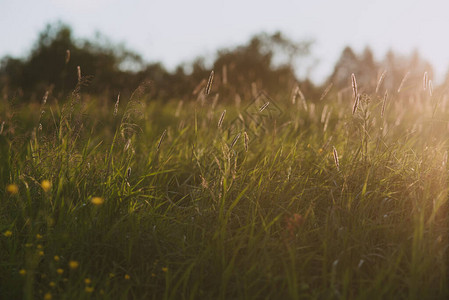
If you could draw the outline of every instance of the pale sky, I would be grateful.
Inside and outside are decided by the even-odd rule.
[[[123,42],[129,48],[139,53],[148,61],[162,61],[169,69],[202,54],[212,58],[217,49],[246,42],[251,35],[264,31],[271,33],[279,29],[293,40],[314,39],[313,55],[320,59],[318,66],[311,75],[318,82],[330,73],[344,46],[348,45],[360,52],[368,45],[373,49],[377,58],[382,57],[389,48],[404,54],[410,54],[415,48],[434,65],[438,77],[434,80],[440,80],[449,68],[449,38],[446,34],[449,28],[449,1],[437,0],[418,1],[414,0],[318,0],[297,1],[289,0],[265,1],[223,0],[219,1],[207,0],[168,0],[162,1],[124,0],[0,0],[0,58],[5,55],[22,56],[27,54],[40,31],[50,22],[61,20],[73,28],[75,37],[90,38],[98,31],[110,38],[113,42]]]

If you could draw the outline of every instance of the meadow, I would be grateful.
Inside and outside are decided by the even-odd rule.
[[[66,100],[58,101],[46,95],[41,103],[25,104],[3,100],[0,107],[1,126],[0,145],[0,298],[5,299],[443,299],[449,299],[448,253],[449,245],[448,197],[449,95],[444,87],[432,88],[427,79],[409,80],[387,92],[382,82],[375,78],[372,85],[357,86],[355,79],[348,78],[348,87],[341,91],[329,86],[318,99],[311,99],[297,87],[276,96],[255,89],[252,99],[226,99],[215,92],[217,82],[204,86],[187,100],[161,101],[147,97],[147,90],[155,87],[143,83],[129,99],[106,100],[84,93],[81,82]]]

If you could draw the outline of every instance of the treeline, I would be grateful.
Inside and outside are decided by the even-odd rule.
[[[150,82],[149,97],[156,99],[190,99],[198,96],[211,70],[215,70],[214,89],[225,99],[233,99],[237,97],[244,99],[251,98],[257,90],[263,89],[272,94],[288,95],[295,85],[299,85],[302,91],[312,98],[318,98],[322,87],[316,86],[308,79],[299,79],[295,74],[295,68],[306,68],[297,61],[311,56],[311,41],[293,41],[279,32],[272,34],[264,33],[254,36],[245,44],[232,48],[218,50],[212,66],[207,66],[203,58],[198,58],[189,63],[180,65],[173,71],[169,71],[160,62],[146,63],[140,55],[119,44],[115,44],[100,36],[94,40],[78,39],[74,38],[71,28],[65,24],[57,23],[46,27],[40,34],[29,55],[25,58],[3,57],[0,62],[0,87],[3,99],[14,99],[25,102],[39,100],[47,90],[56,98],[64,99],[78,84],[82,85],[82,90],[90,93],[113,98],[116,94],[128,95],[143,82]],[[398,89],[405,76],[410,85],[421,78],[426,71],[430,79],[434,77],[431,65],[415,51],[411,56],[405,57],[389,51],[383,60],[377,62],[369,47],[362,54],[357,54],[348,46],[343,51],[325,85],[333,84],[333,88],[340,90],[350,85],[350,73],[356,73],[360,86],[373,89],[382,73],[387,74],[383,83],[384,88],[394,91]]]
[[[127,49],[122,45],[116,45],[101,37],[95,41],[75,39],[69,26],[59,23],[55,25],[48,25],[40,35],[27,58],[3,57],[0,66],[0,85],[4,98],[18,98],[24,101],[39,99],[49,89],[53,96],[62,98],[78,84],[78,65],[81,72],[83,90],[93,94],[110,95],[130,93],[143,82],[150,82],[150,96],[157,99],[188,98],[203,80],[208,78],[212,68],[216,71],[215,82],[223,83],[214,85],[223,95],[238,94],[242,97],[250,97],[251,87],[265,88],[273,92],[283,91],[295,79],[292,62],[296,57],[309,55],[310,42],[294,42],[286,38],[280,32],[271,35],[262,34],[252,37],[248,43],[231,49],[218,50],[213,66],[207,66],[201,57],[190,63],[178,66],[174,71],[170,72],[159,62],[145,63],[140,55]],[[274,57],[279,54],[286,58],[275,64]]]

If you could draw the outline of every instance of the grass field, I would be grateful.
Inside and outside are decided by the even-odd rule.
[[[397,93],[397,87],[384,97],[384,87],[376,94],[374,86],[364,86],[356,106],[349,78],[348,88],[340,91],[332,89],[320,100],[287,91],[284,95],[259,94],[252,100],[246,99],[240,103],[211,94],[184,101],[163,102],[146,98],[145,86],[138,88],[131,98],[116,104],[83,94],[78,88],[66,102],[58,103],[50,98],[47,103],[23,105],[2,99],[0,116],[3,122],[0,138],[0,293],[2,299],[449,299],[448,254],[449,239],[448,194],[449,99],[442,87],[432,93],[419,82],[409,82]]]

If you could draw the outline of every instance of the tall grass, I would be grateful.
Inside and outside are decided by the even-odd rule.
[[[448,298],[448,173],[447,164],[449,107],[443,90],[436,89],[431,96],[420,89],[420,81],[413,95],[390,92],[388,98],[370,94],[358,94],[354,75],[352,79],[353,91],[340,92],[326,89],[320,99],[309,99],[296,87],[293,99],[274,99],[283,113],[275,117],[251,118],[245,111],[246,105],[236,106],[211,96],[212,73],[203,98],[197,101],[172,102],[146,101],[145,86],[140,87],[129,101],[122,99],[108,105],[81,94],[78,87],[64,106],[50,100],[41,108],[12,106],[6,102],[0,108],[0,117],[5,123],[0,139],[0,295],[5,299],[205,299],[444,299]],[[257,106],[260,114],[268,113],[273,103]]]

